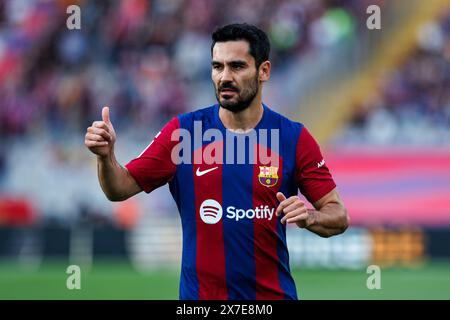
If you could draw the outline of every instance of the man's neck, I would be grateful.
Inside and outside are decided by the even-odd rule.
[[[234,131],[238,130],[247,131],[251,129],[255,128],[261,119],[264,111],[262,103],[260,99],[255,98],[252,102],[250,106],[244,110],[239,112],[233,112],[226,109],[221,106],[219,110],[219,115],[220,119],[225,127],[230,130]]]

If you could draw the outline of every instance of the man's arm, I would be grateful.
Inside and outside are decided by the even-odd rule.
[[[114,152],[114,144],[116,140],[116,135],[109,116],[109,108],[105,106],[102,110],[102,121],[95,121],[91,126],[87,128],[87,132],[85,136],[85,144],[91,152],[97,155],[97,160],[98,176],[101,187],[107,198],[112,201],[122,201],[142,191],[141,188],[130,174],[127,169],[121,166],[116,160]]]
[[[329,193],[327,194],[319,200],[313,203],[315,209],[308,209],[308,216],[311,216],[310,220],[306,222],[305,227],[309,230],[323,237],[328,237],[342,233],[348,228],[349,222],[349,217],[346,209],[336,189],[334,189]]]
[[[319,145],[305,127],[302,127],[297,143],[296,156],[296,170],[295,177],[297,185],[302,193],[308,201],[312,203],[315,209],[307,209],[304,203],[297,196],[293,196],[288,199],[280,192],[277,195],[278,200],[281,202],[277,210],[277,215],[284,214],[281,223],[295,223],[301,228],[305,228],[323,237],[330,237],[342,233],[347,229],[349,220],[347,212],[338,194],[335,183],[322,155]]]
[[[276,212],[277,216],[283,213],[285,214],[281,220],[282,223],[295,223],[301,228],[305,228],[317,234],[322,237],[329,237],[343,233],[348,227],[349,221],[349,217],[346,209],[340,198],[336,188],[317,201],[313,203],[315,209],[307,209],[303,201],[300,200],[298,196],[293,196],[287,199],[285,197],[281,192],[277,193],[277,198],[281,201]]]
[[[116,160],[113,151],[110,156],[104,157],[97,156],[97,160],[98,176],[101,187],[107,198],[111,201],[123,201],[142,191],[142,190],[130,174],[127,169],[121,166]]]

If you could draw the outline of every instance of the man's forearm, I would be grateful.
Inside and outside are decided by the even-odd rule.
[[[98,177],[102,189],[105,194],[109,200],[114,201],[121,201],[126,199],[130,197],[133,193],[133,186],[131,186],[130,179],[134,179],[130,175],[128,171],[119,164],[116,160],[113,152],[106,157],[98,156],[97,157]]]
[[[348,225],[348,216],[345,208],[342,204],[338,203],[330,203],[323,207],[320,211],[312,209],[308,209],[308,213],[312,216],[312,224],[306,227],[310,231],[315,233],[322,237],[329,237],[343,233],[347,229]]]

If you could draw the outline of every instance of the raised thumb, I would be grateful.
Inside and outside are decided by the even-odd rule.
[[[102,112],[102,119],[105,123],[110,124],[111,122],[110,123],[109,107],[103,107]]]

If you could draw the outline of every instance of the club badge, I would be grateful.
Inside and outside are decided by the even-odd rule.
[[[259,180],[259,182],[263,185],[267,187],[271,187],[277,184],[278,180],[278,176],[277,171],[278,173],[278,167],[270,166],[271,167],[264,166],[260,166],[260,172],[258,176]]]

